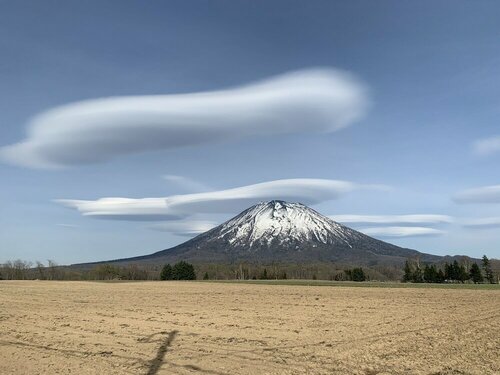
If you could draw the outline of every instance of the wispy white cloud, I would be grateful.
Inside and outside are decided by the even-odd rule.
[[[332,132],[350,125],[364,115],[368,106],[367,89],[350,74],[331,69],[311,69],[286,74],[249,85],[218,91],[188,94],[149,96],[115,97],[83,101],[55,108],[36,116],[29,124],[27,138],[20,142],[0,149],[0,156],[3,160],[17,165],[39,168],[61,167],[100,162],[122,155],[152,150],[167,149],[231,140],[248,137],[307,132]]]
[[[359,189],[366,189],[368,185],[357,184],[346,181],[318,179],[285,179],[271,181],[230,189],[201,193],[177,195],[161,198],[146,198],[140,199],[118,198],[103,198],[96,200],[81,200],[59,199],[58,202],[68,207],[77,209],[82,215],[87,216],[107,219],[160,221],[169,220],[175,220],[199,213],[236,213],[258,202],[276,199],[298,202],[310,205],[336,199],[343,194]],[[377,184],[374,188],[381,188]]]
[[[486,138],[475,141],[473,145],[473,149],[476,154],[483,156],[489,155],[495,153],[500,152],[500,136],[494,136],[492,137]]]
[[[410,215],[334,215],[328,216],[333,220],[341,223],[352,224],[425,224],[432,225],[452,223],[454,219],[450,216],[433,214],[414,214]]]
[[[437,236],[445,234],[446,232],[437,229],[425,227],[418,227],[393,226],[389,227],[375,227],[359,229],[361,232],[371,236],[382,238],[392,238],[430,236]]]
[[[486,218],[482,218],[465,220],[462,224],[464,227],[474,229],[500,228],[500,217],[488,217]]]
[[[500,185],[494,185],[492,186],[487,186],[469,189],[456,193],[453,197],[454,201],[458,203],[500,203]]]
[[[55,225],[57,226],[66,228],[70,228],[75,229],[73,228],[78,228],[78,226],[73,224],[72,224],[59,223]]]
[[[201,192],[211,190],[209,186],[192,179],[184,176],[174,175],[169,175],[162,176],[164,180],[173,185],[177,186],[182,189],[187,190],[190,192]]]
[[[216,222],[211,221],[189,220],[185,220],[181,221],[176,221],[164,222],[151,225],[149,228],[154,230],[167,232],[172,233],[176,235],[188,237],[192,237],[199,234],[203,233],[213,228],[218,225]]]

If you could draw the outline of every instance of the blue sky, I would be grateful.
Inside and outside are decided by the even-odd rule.
[[[68,263],[117,258],[149,253],[184,242],[186,236],[238,213],[243,204],[275,195],[303,200],[325,215],[350,217],[348,225],[395,244],[431,253],[500,257],[500,122],[500,22],[500,5],[493,1],[347,1],[241,1],[97,2],[18,1],[0,3],[0,145],[3,157],[0,161],[0,261],[17,258]],[[154,133],[145,134],[140,122],[122,135],[127,143],[117,145],[114,136],[123,130],[122,124],[141,112],[141,102],[117,102],[120,112],[86,132],[87,119],[78,117],[88,107],[74,107],[60,119],[39,116],[65,104],[100,98],[216,92],[208,98],[219,103],[217,109],[205,110],[205,102],[192,104],[198,96],[188,96],[182,116],[186,123],[206,126],[214,135],[205,137],[197,127],[176,129],[172,115],[155,120],[169,127],[163,143],[156,144]],[[126,201],[120,219],[77,205],[74,200],[96,201],[104,197],[141,198],[164,198],[183,194],[178,218],[153,217],[150,221],[130,210]],[[268,87],[255,86],[263,81],[274,89],[278,78],[283,86],[271,108],[262,100],[257,108],[254,99],[265,97]],[[195,193],[215,191],[221,211],[202,209]],[[114,149],[103,161],[81,162],[82,155],[97,156]],[[45,133],[28,138],[31,127],[43,122]],[[39,164],[50,156],[59,169]],[[252,95],[242,95],[241,86],[250,85]],[[224,105],[226,100],[240,100],[244,104]],[[179,108],[176,104],[161,103],[160,108]],[[239,194],[250,194],[250,200],[238,201]],[[32,151],[45,141],[45,152]],[[28,139],[30,148],[17,147],[5,154]],[[215,198],[211,192],[202,199],[213,202]],[[342,105],[330,97],[337,91]],[[183,148],[165,145],[183,141]],[[250,122],[255,111],[263,117]],[[243,186],[243,192],[226,190]],[[110,102],[93,102],[106,107]],[[166,101],[185,97],[169,96]],[[75,132],[79,120],[82,131]],[[73,200],[63,205],[60,199]]]

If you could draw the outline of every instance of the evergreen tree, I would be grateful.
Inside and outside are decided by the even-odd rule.
[[[485,277],[488,282],[492,284],[494,283],[494,278],[490,262],[486,255],[483,255],[482,261],[482,265],[485,273]]]
[[[268,278],[267,270],[265,267],[260,276],[260,279],[265,280],[269,279]]]
[[[411,282],[413,279],[413,273],[412,268],[408,260],[406,260],[404,268],[404,271],[403,282]]]
[[[470,277],[469,273],[463,264],[459,266],[458,271],[458,282],[459,280],[462,284],[465,282],[470,279]]]
[[[445,275],[442,269],[439,269],[437,273],[436,280],[437,283],[442,283],[444,282],[446,278],[445,279]]]
[[[469,272],[470,277],[475,284],[483,282],[483,275],[482,275],[480,267],[475,263],[473,263]]]
[[[466,269],[464,265],[458,265],[458,261],[457,263],[456,274],[457,280],[463,283],[467,280],[469,279],[469,274]]]
[[[193,265],[184,261],[180,261],[173,266],[172,271],[172,275],[174,280],[195,280],[196,278],[195,270]]]
[[[437,283],[438,281],[438,272],[435,265],[430,266],[426,264],[424,269],[423,276],[425,282],[430,283]]]
[[[458,281],[459,279],[460,281],[460,267],[457,260],[455,260],[452,265],[452,280]]]
[[[364,281],[366,280],[366,276],[362,268],[353,268],[352,271],[352,281],[357,281],[359,282]]]
[[[454,269],[452,265],[452,264],[445,263],[444,268],[444,275],[446,280],[454,280]]]
[[[412,281],[416,283],[420,283],[424,281],[423,274],[423,272],[419,265],[417,264],[413,273]]]
[[[169,264],[165,264],[160,274],[160,279],[163,280],[172,280],[173,278],[173,273],[172,266]]]
[[[204,277],[203,275],[203,280],[209,280],[209,277],[208,272],[205,272]]]

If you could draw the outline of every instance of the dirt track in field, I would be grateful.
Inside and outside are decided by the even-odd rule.
[[[175,282],[108,283],[76,282],[20,281],[16,282],[0,282],[0,374],[335,374],[500,374],[500,290],[493,290],[336,287]]]

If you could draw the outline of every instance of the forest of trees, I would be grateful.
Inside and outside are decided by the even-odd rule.
[[[320,263],[314,264],[285,264],[281,263],[259,264],[246,263],[230,264],[190,264],[186,262],[179,262],[173,265],[162,264],[158,265],[130,264],[123,266],[105,263],[81,269],[65,266],[59,266],[54,260],[48,260],[45,265],[41,262],[29,262],[20,260],[10,261],[0,265],[0,279],[12,280],[168,280],[202,279],[207,280],[272,280],[295,279],[349,281],[397,281],[421,283],[498,283],[500,275],[500,260],[489,260],[485,255],[479,264],[467,257],[460,258],[451,262],[438,264],[421,264],[418,259],[408,259],[403,268],[389,265],[376,265],[368,267],[354,267],[349,264]]]
[[[492,270],[490,261],[485,254],[481,261],[481,267],[475,262],[459,264],[456,259],[451,263],[444,263],[441,268],[433,264],[426,264],[422,266],[417,259],[412,261],[408,260],[405,262],[404,271],[402,282],[427,283],[442,283],[447,282],[464,283],[470,281],[476,284],[486,282],[492,284],[498,282]]]

